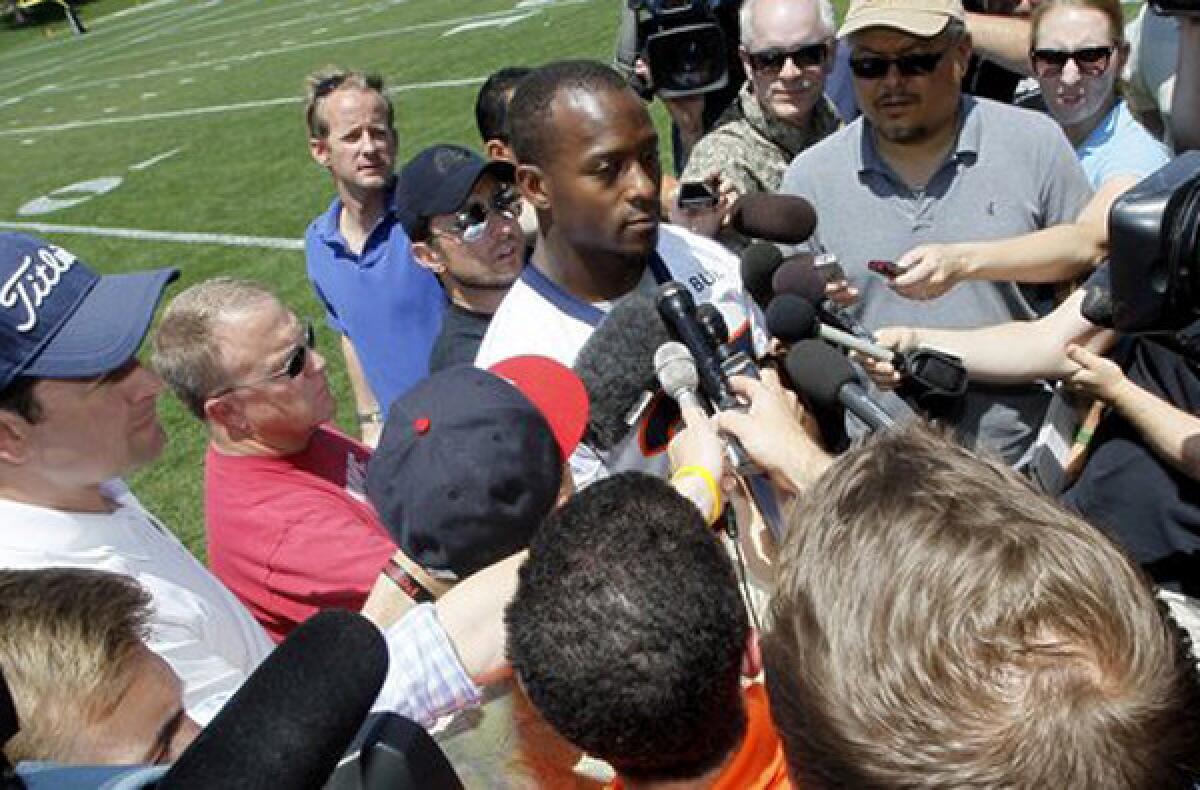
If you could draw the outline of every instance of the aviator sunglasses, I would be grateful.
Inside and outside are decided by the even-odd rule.
[[[923,76],[932,73],[949,50],[948,48],[938,52],[905,54],[892,58],[877,56],[856,56],[849,60],[850,69],[856,77],[863,79],[879,79],[885,77],[892,65],[895,65],[901,75],[905,77]]]
[[[747,52],[746,56],[751,66],[755,71],[767,74],[775,74],[782,70],[786,61],[790,59],[796,69],[810,68],[821,65],[825,62],[827,55],[827,46],[824,42],[815,44],[797,47],[793,49],[772,48],[756,52]]]
[[[315,348],[315,332],[311,322],[306,322],[304,326],[304,333],[301,343],[296,346],[289,355],[283,367],[276,372],[258,379],[230,386],[211,394],[209,398],[215,398],[233,391],[252,387],[270,381],[281,378],[295,379],[303,373],[307,366],[309,352]]]
[[[1073,51],[1050,49],[1034,49],[1031,53],[1031,61],[1036,75],[1041,78],[1056,77],[1061,74],[1068,61],[1074,61],[1080,73],[1085,76],[1094,77],[1102,75],[1109,67],[1111,57],[1115,49],[1112,45],[1088,47]]]
[[[488,204],[478,201],[471,202],[455,215],[448,230],[433,229],[432,232],[458,236],[464,243],[474,243],[483,238],[489,221],[492,214],[507,214],[515,218],[521,211],[520,194],[514,185],[506,184],[496,190]]]

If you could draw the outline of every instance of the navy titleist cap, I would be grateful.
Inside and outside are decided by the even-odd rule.
[[[437,215],[455,213],[460,209],[481,177],[488,172],[503,182],[511,183],[515,177],[515,168],[511,163],[502,161],[488,161],[469,149],[458,145],[440,144],[424,149],[411,159],[399,173],[396,200],[401,220],[407,234],[412,238],[414,233],[420,231],[427,220]]]
[[[157,305],[167,284],[179,274],[175,268],[108,276],[98,275],[67,250],[30,235],[0,232],[0,391],[7,387],[17,375],[45,378],[87,378],[102,375],[120,367],[135,354],[148,330]]]

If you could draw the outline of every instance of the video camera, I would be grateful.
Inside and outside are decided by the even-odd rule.
[[[1131,188],[1115,201],[1108,217],[1113,328],[1126,333],[1174,333],[1200,319],[1200,150],[1181,155]]]
[[[666,99],[698,95],[722,89],[728,84],[727,50],[724,35],[708,0],[628,0],[628,6],[638,17],[638,48],[649,68],[654,92]]]

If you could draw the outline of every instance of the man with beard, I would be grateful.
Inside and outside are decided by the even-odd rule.
[[[514,184],[514,165],[505,161],[487,161],[462,146],[434,145],[417,154],[400,172],[397,198],[404,228],[411,241],[413,259],[438,277],[449,301],[441,329],[430,358],[430,373],[452,366],[472,364],[490,320],[523,266],[524,238],[518,219],[523,205]]]
[[[552,63],[532,73],[520,84],[510,106],[509,121],[521,192],[537,211],[539,231],[530,261],[496,312],[476,358],[476,366],[488,367],[500,360],[523,354],[545,355],[570,366],[588,337],[604,320],[614,301],[636,290],[654,291],[658,282],[674,280],[686,285],[697,303],[710,302],[720,310],[734,343],[749,351],[764,349],[766,337],[741,286],[736,259],[716,242],[660,222],[661,169],[658,137],[644,104],[614,70],[589,60]],[[666,413],[653,407],[605,457],[583,444],[572,457],[572,470],[580,487],[615,470],[634,469],[666,475]]]
[[[1068,143],[1050,118],[961,94],[960,83],[972,49],[959,0],[856,0],[838,34],[849,43],[856,95],[864,116],[796,158],[785,176],[781,192],[805,196],[816,208],[821,219],[813,240],[837,256],[850,281],[862,296],[856,315],[869,330],[894,324],[954,328],[983,326],[1036,316],[1020,290],[1010,282],[968,282],[929,302],[912,302],[895,291],[886,277],[869,271],[868,261],[895,261],[913,247],[928,243],[1009,238],[1075,219],[1091,195],[1087,181]],[[956,424],[967,438],[1002,454],[1011,464],[1019,461],[1035,435],[1048,399],[1040,387],[971,386]]]

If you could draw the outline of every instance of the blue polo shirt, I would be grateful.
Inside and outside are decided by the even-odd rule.
[[[367,238],[361,255],[350,250],[338,227],[342,203],[335,197],[328,210],[309,225],[305,235],[307,273],[317,296],[325,308],[329,326],[349,338],[356,351],[369,386],[385,414],[389,405],[429,373],[429,358],[439,332],[447,300],[436,276],[413,260],[409,242],[397,214],[392,191],[387,212]]]

